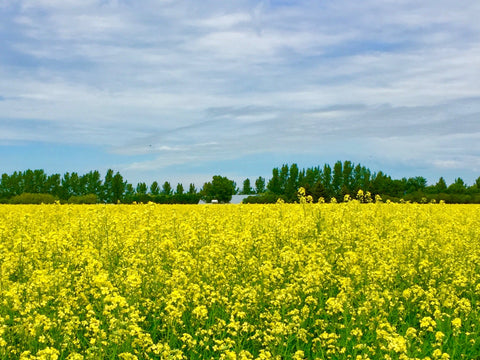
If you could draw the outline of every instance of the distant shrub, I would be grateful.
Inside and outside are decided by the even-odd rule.
[[[270,193],[264,193],[266,194],[262,194],[253,196],[249,196],[243,199],[242,203],[247,204],[272,204],[276,203],[279,199],[286,201],[286,197],[281,195]]]
[[[197,204],[200,200],[200,194],[190,194],[187,193],[183,194],[176,194],[172,196],[172,199],[173,203],[178,204]]]
[[[144,203],[153,202],[159,204],[198,204],[200,198],[200,194],[190,194],[187,193],[183,194],[179,194],[169,195],[161,194],[157,195],[147,194],[137,194],[126,197],[123,201],[123,203],[130,204],[134,202],[137,203]]]
[[[404,202],[429,203],[438,203],[442,202],[448,204],[469,204],[480,203],[480,194],[449,194],[445,193],[433,194],[425,194],[421,192],[414,192],[410,194],[406,194],[404,198],[403,197]],[[402,200],[396,197],[385,196],[384,200],[389,200],[392,202],[402,202]]]
[[[13,204],[51,204],[55,203],[56,199],[53,195],[49,194],[35,193],[22,193],[22,194],[15,196],[10,199],[10,203]]]
[[[93,194],[86,194],[88,195],[76,196],[72,196],[68,199],[68,203],[73,204],[94,204],[98,203],[98,199],[97,195]]]

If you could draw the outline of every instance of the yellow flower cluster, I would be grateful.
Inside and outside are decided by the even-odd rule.
[[[200,206],[180,205],[0,205],[0,359],[246,359],[475,359],[480,355],[480,316],[478,308],[480,297],[480,205],[466,205],[373,203],[363,193],[345,203],[312,203],[308,198],[296,204]]]

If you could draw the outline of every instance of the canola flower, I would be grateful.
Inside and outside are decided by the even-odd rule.
[[[300,199],[299,204],[200,206],[132,205],[0,205],[0,359],[314,359],[477,359],[480,354],[480,328],[478,304],[480,293],[480,205],[387,204],[367,202],[363,193],[346,203],[311,203],[311,199]]]

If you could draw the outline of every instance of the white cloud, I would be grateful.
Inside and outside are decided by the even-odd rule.
[[[252,23],[253,19],[251,15],[247,13],[237,12],[238,13],[222,14],[202,19],[196,21],[192,21],[192,25],[201,26],[209,28],[220,29],[228,29],[239,25]]]
[[[474,120],[480,112],[477,100],[480,96],[480,47],[477,43],[479,2],[473,0],[456,3],[449,1],[404,2],[369,0],[363,2],[331,1],[315,2],[299,1],[284,7],[273,2],[171,1],[84,1],[22,0],[18,9],[5,3],[0,8],[0,24],[8,21],[9,26],[0,27],[0,39],[8,39],[2,49],[6,55],[0,58],[0,120],[9,119],[8,129],[0,133],[0,141],[33,140],[64,142],[69,139],[86,144],[100,143],[115,153],[148,156],[124,167],[134,169],[158,169],[169,165],[230,159],[262,152],[322,153],[327,152],[367,156],[407,163],[416,157],[430,159],[430,166],[476,163],[478,149],[466,135],[480,132]],[[40,130],[25,123],[21,119],[33,119],[41,122]],[[448,157],[448,151],[456,152],[457,159]],[[455,135],[463,138],[456,143]],[[418,135],[429,141],[419,141]]]

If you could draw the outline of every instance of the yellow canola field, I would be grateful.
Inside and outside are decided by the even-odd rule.
[[[479,297],[480,293],[480,205],[362,204],[352,201],[340,204],[303,204],[184,206],[153,205],[0,205],[0,359],[341,359],[477,359],[480,355]]]

